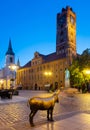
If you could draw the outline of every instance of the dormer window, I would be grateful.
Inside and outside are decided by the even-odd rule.
[[[36,59],[39,55],[39,53],[37,52],[36,53],[35,51],[34,56]]]
[[[39,56],[36,54],[35,57],[36,58]]]

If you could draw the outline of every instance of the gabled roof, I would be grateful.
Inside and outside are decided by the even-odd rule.
[[[48,55],[44,55],[39,53],[39,57],[40,55],[43,59],[43,63],[45,63],[57,60],[62,58],[66,58],[65,57],[64,55],[60,55],[60,53],[58,56],[56,52],[55,52],[53,53],[52,53]],[[29,62],[25,64],[25,65],[20,68],[23,68],[30,67],[31,65],[31,61],[29,61]]]
[[[31,65],[31,61],[29,61],[29,62],[24,65],[25,66],[23,66],[19,68],[24,68],[32,66]]]
[[[56,52],[53,53],[52,53],[48,55],[47,54],[44,58],[46,63],[47,62],[48,62],[60,59],[66,56],[62,55],[60,55],[59,53],[58,56]]]

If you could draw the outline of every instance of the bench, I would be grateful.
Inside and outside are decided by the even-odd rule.
[[[1,99],[6,99],[4,98],[12,99],[12,92],[8,90],[0,90],[0,93]]]
[[[9,89],[10,92],[12,92],[12,95],[19,95],[19,91],[16,89]]]

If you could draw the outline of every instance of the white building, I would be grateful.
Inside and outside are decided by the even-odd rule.
[[[3,67],[0,71],[0,89],[4,88],[5,89],[9,89],[10,87],[14,87],[15,85],[15,81],[16,75],[15,77],[16,73],[16,70],[17,66],[21,65],[19,63],[19,59],[17,63],[19,64],[15,65],[15,53],[14,53],[12,48],[11,39],[9,41],[8,49],[5,55],[5,64],[4,69]]]

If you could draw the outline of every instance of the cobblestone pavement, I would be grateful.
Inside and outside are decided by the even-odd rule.
[[[29,123],[29,116],[30,110],[28,106],[27,108],[27,101],[22,101],[24,102],[17,102],[5,104],[0,104],[0,130],[27,130],[32,129]],[[90,115],[90,94],[78,94],[73,97],[68,97],[61,93],[60,95],[59,93],[59,98],[60,102],[55,105],[54,112],[54,120],[56,121],[61,120],[65,118],[67,118],[79,113],[89,113]],[[38,111],[34,118],[35,126],[34,130],[37,129],[37,125],[39,130],[39,126],[44,124],[48,123],[46,119],[46,111]],[[32,97],[33,96],[39,95],[44,96],[42,95],[47,96],[48,94],[48,93],[40,91],[20,91],[19,97],[20,96],[27,98],[27,99]]]

